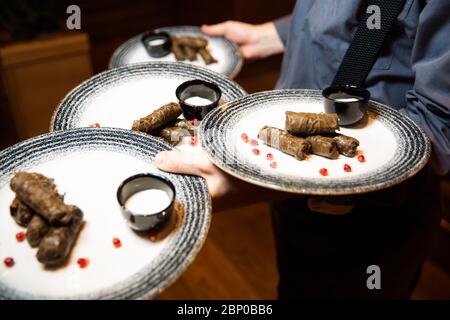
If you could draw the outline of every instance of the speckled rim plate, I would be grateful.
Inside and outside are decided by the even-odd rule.
[[[210,223],[211,203],[207,187],[203,179],[198,177],[165,173],[159,171],[151,164],[156,152],[172,149],[169,145],[147,135],[126,130],[106,128],[95,129],[83,128],[47,134],[30,139],[8,148],[0,153],[0,195],[10,192],[8,184],[13,173],[19,170],[26,170],[49,161],[61,161],[60,158],[67,155],[71,158],[84,152],[113,152],[129,158],[131,162],[139,159],[148,170],[165,176],[174,183],[177,194],[177,200],[181,202],[185,210],[183,222],[175,232],[165,240],[163,250],[151,261],[144,260],[144,266],[131,276],[124,278],[109,279],[109,285],[101,289],[81,294],[44,295],[35,292],[31,293],[6,284],[8,277],[14,277],[13,272],[26,271],[20,277],[27,277],[27,270],[34,275],[29,279],[30,283],[38,281],[35,277],[39,277],[40,273],[28,266],[24,266],[24,261],[17,261],[13,268],[9,269],[2,264],[0,268],[0,299],[125,299],[150,298],[159,293],[181,275],[199,251],[206,237]],[[8,242],[15,242],[14,231],[8,232],[15,227],[11,225],[6,235],[1,236],[0,245],[3,255],[7,254]],[[9,203],[1,203],[2,207],[1,218],[10,223],[11,218],[7,207]],[[20,250],[31,251],[27,243],[9,243],[10,247],[17,244],[16,255]],[[85,271],[92,271],[90,282],[103,275],[94,272],[104,273],[108,270],[88,270],[91,266]],[[72,262],[73,272],[79,272],[83,277],[83,271]],[[85,220],[92,216],[93,212],[85,212]],[[47,285],[64,285],[50,280]],[[132,237],[138,236],[126,227]],[[40,265],[36,260],[28,263]],[[133,246],[132,250],[138,250],[142,248]],[[28,259],[36,258],[30,254]],[[84,237],[83,230],[79,237]],[[115,255],[112,250],[108,255]],[[58,273],[49,276],[56,277]],[[145,243],[144,248],[149,248]],[[42,287],[37,283],[38,288]]]
[[[275,150],[263,145],[258,146],[263,152],[259,157],[251,155],[251,147],[245,145],[240,136],[244,131],[255,138],[260,127],[267,124],[284,129],[284,111],[289,110],[298,111],[323,112],[321,92],[316,90],[278,90],[258,93],[241,98],[211,112],[202,122],[200,140],[210,159],[219,167],[231,175],[251,183],[272,189],[295,193],[313,195],[346,195],[362,193],[383,189],[397,184],[415,175],[427,162],[430,156],[431,148],[429,140],[424,133],[414,122],[388,106],[372,101],[369,105],[367,124],[361,128],[345,129],[342,133],[352,135],[359,139],[366,158],[366,163],[359,163],[357,159],[340,156],[336,161],[314,156],[310,160],[298,161]],[[269,161],[263,162],[264,152],[274,152],[279,165],[279,171],[269,167]],[[343,164],[351,161],[355,171],[347,175],[342,169]],[[330,175],[323,177],[317,173],[322,166],[329,166]],[[284,169],[283,175],[279,173]]]
[[[177,62],[152,62],[127,66],[106,71],[96,75],[73,89],[62,101],[54,112],[49,130],[64,130],[81,127],[87,127],[93,123],[99,123],[103,126],[125,128],[130,129],[134,120],[144,116],[163,104],[176,100],[175,91],[177,86],[185,81],[196,79],[212,82],[219,86],[222,92],[222,101],[228,102],[247,94],[238,84],[215,72],[203,68]]]
[[[237,44],[223,37],[210,37],[201,32],[200,28],[195,26],[173,26],[155,29],[155,31],[163,31],[175,35],[191,35],[205,37],[208,41],[213,55],[219,62],[215,64],[205,65],[202,59],[199,57],[198,61],[193,62],[187,61],[183,61],[183,63],[194,64],[198,66],[204,67],[220,73],[232,79],[236,77],[243,65],[243,59]],[[130,39],[117,48],[110,60],[109,68],[115,68],[134,63],[157,61],[177,61],[172,53],[165,57],[159,58],[154,58],[148,55],[141,41],[142,33]]]

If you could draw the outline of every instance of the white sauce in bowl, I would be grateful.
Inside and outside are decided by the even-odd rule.
[[[150,41],[149,40],[149,44],[152,46],[156,46],[161,45],[165,43],[165,40],[163,39],[155,39]]]
[[[343,102],[341,103],[352,102],[356,102],[364,99],[362,97],[354,96],[351,95],[346,93],[347,92],[336,92],[338,93],[333,93],[329,95],[329,98],[332,99],[337,102]]]
[[[137,214],[148,215],[157,213],[162,211],[167,208],[171,204],[171,200],[169,196],[165,191],[158,189],[148,189],[136,193],[131,196],[125,203],[125,207],[132,212]]]
[[[191,97],[183,101],[186,103],[195,106],[204,106],[208,105],[212,103],[212,101],[208,100],[208,99],[196,96],[192,97]]]

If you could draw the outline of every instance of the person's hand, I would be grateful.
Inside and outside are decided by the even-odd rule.
[[[235,42],[239,45],[244,58],[249,59],[254,59],[267,57],[284,51],[284,47],[273,23],[271,22],[259,25],[255,25],[234,21],[228,21],[213,25],[203,25],[201,29],[205,34],[212,36],[223,36]]]
[[[221,170],[212,163],[210,161],[203,152],[199,153],[176,151],[164,151],[156,155],[155,162],[156,166],[161,170],[176,173],[196,175],[205,178],[212,198],[214,212],[231,208],[260,202],[286,198],[290,196],[289,194],[258,187],[235,178]]]

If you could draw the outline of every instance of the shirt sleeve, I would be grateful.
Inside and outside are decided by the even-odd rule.
[[[450,42],[448,38],[450,33],[450,19],[448,14],[450,10],[450,1],[434,0],[429,0],[421,12],[411,59],[413,69],[415,73],[415,81],[413,89],[407,92],[406,99],[407,103],[402,112],[422,127],[432,142],[433,152],[432,162],[438,174],[442,177],[448,177],[450,170]]]
[[[286,47],[289,31],[291,25],[292,15],[286,15],[274,21],[274,24],[280,38],[284,46]]]

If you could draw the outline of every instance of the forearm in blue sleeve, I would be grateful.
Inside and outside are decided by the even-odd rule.
[[[277,19],[274,22],[275,27],[282,42],[284,46],[286,46],[290,28],[292,19],[292,15],[288,15]]]
[[[407,104],[401,111],[422,127],[432,142],[435,166],[439,175],[443,177],[449,177],[450,169],[450,43],[449,39],[450,29],[450,19],[448,14],[450,10],[450,1],[429,0],[421,14],[412,56],[412,63],[415,74],[415,82],[413,90],[409,91],[406,96]]]

